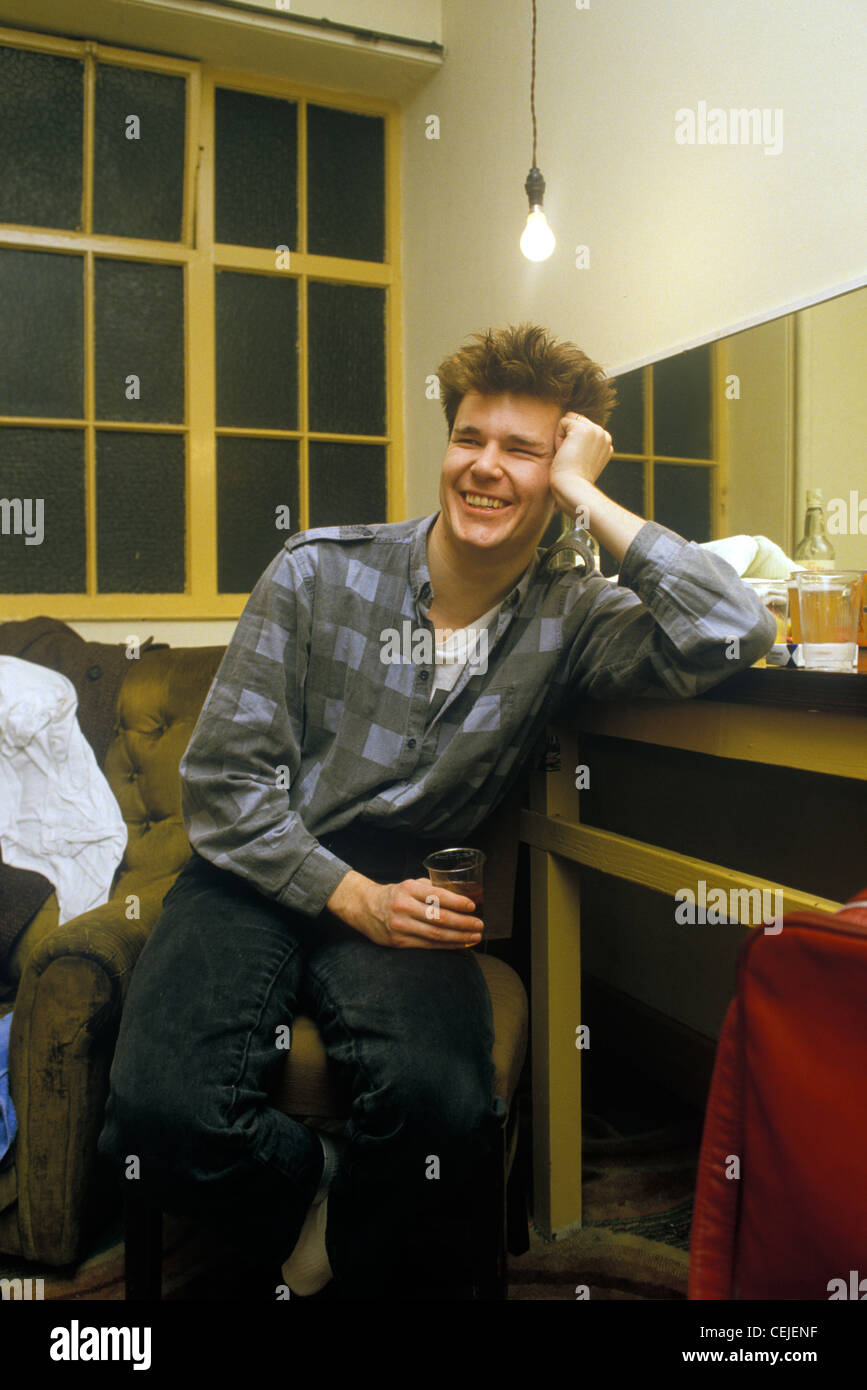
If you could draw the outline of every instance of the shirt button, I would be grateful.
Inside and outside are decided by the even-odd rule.
[[[422,681],[427,681],[429,677],[429,672],[426,670],[422,670],[419,675],[419,679]]]
[[[407,745],[410,749],[414,749],[416,745],[416,739],[410,738]]]

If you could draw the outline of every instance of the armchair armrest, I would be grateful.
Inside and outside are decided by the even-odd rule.
[[[126,894],[65,923],[38,940],[25,960],[15,1001],[10,1042],[10,1085],[18,1119],[15,1160],[18,1195],[18,1229],[22,1257],[60,1265],[74,1261],[78,1255],[89,1185],[95,1172],[98,1139],[108,1092],[108,1077],[123,1006],[132,972],[141,950],[158,918],[171,878],[149,884],[139,894],[139,918],[129,918]]]

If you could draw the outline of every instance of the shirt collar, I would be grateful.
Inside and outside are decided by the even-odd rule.
[[[426,551],[428,535],[439,513],[437,512],[421,519],[418,523],[412,545],[410,563],[410,581],[413,598],[416,604],[428,608],[433,598],[433,591],[428,568]],[[515,610],[525,599],[539,563],[539,555],[537,550],[520,578],[502,602],[502,610]]]
[[[410,556],[410,578],[411,590],[416,606],[423,604],[427,608],[432,601],[433,593],[427,562],[426,549],[428,534],[439,512],[421,519],[417,525]]]

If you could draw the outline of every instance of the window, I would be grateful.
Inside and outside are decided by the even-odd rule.
[[[386,103],[346,98],[172,58],[0,30],[0,455],[0,594],[16,595],[9,617],[44,613],[70,618],[235,618],[257,579],[291,532],[311,526],[392,520],[400,513],[400,419],[396,109]]]

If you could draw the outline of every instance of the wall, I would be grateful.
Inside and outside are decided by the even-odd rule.
[[[623,370],[764,319],[865,279],[863,171],[867,122],[867,7],[849,0],[731,0],[723,6],[671,0],[664,4],[578,7],[569,0],[547,0],[539,6],[537,53],[538,163],[549,185],[544,204],[559,244],[550,261],[532,266],[517,251],[527,207],[522,186],[531,161],[529,0],[443,0],[445,66],[407,106],[404,125],[405,376],[408,476],[407,515],[433,510],[445,435],[439,405],[425,399],[424,379],[467,333],[528,317],[575,341],[611,371]],[[781,153],[750,145],[677,145],[675,112],[704,102],[724,108],[783,109]],[[440,116],[440,140],[425,139],[426,115]],[[590,268],[575,269],[575,246],[589,246]]]

